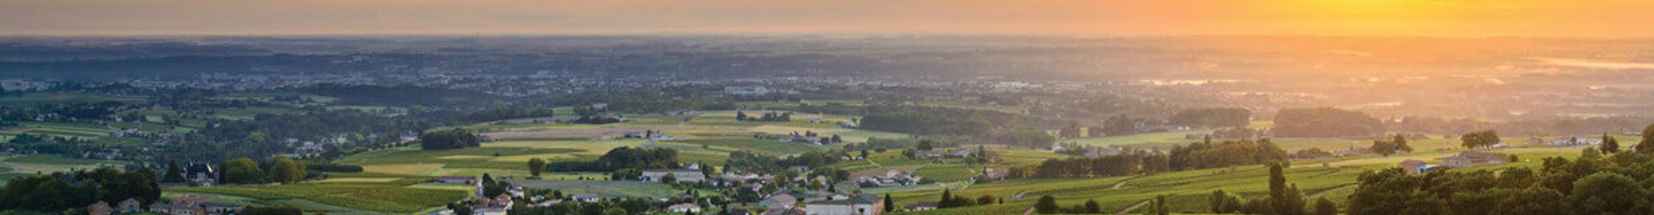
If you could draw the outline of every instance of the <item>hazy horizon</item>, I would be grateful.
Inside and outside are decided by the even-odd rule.
[[[1625,0],[1578,2],[1530,0],[1510,1],[1463,0],[1302,0],[1148,1],[1054,1],[1020,2],[915,0],[911,1],[761,1],[723,0],[684,2],[626,1],[583,2],[490,0],[459,2],[433,1],[204,1],[200,0],[74,1],[0,0],[0,13],[10,14],[0,27],[0,35],[45,36],[204,35],[250,36],[269,35],[644,35],[674,34],[691,35],[765,34],[888,35],[1026,35],[1087,37],[1248,35],[1279,36],[1537,37],[1556,38],[1654,38],[1654,29],[1642,27],[1644,20],[1654,20],[1654,14],[1642,13],[1654,7],[1654,2]]]

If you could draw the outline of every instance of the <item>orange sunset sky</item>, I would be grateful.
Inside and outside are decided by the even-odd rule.
[[[227,35],[354,34],[639,34],[669,33],[714,34],[768,33],[855,34],[1007,34],[1097,36],[1242,34],[1254,35],[1427,36],[1630,37],[1654,37],[1654,1],[1646,0],[1138,0],[841,0],[823,1],[753,0],[481,0],[450,1],[416,0],[0,0],[0,35],[222,34]]]

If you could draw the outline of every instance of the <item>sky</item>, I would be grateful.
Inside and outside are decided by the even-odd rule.
[[[1505,36],[1538,37],[1654,37],[1654,28],[1647,27],[1654,18],[1654,1],[1646,0],[823,0],[805,1],[783,0],[299,0],[0,0],[0,35],[300,35],[323,34],[694,34],[983,34],[1099,36],[1172,35],[1300,35],[1363,36],[1439,36],[1462,37]]]

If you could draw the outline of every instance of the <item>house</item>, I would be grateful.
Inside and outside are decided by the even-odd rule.
[[[1485,165],[1494,165],[1506,163],[1508,158],[1506,155],[1488,152],[1478,151],[1466,151],[1452,156],[1443,158],[1442,166],[1457,168]]]
[[[727,172],[715,178],[713,185],[722,187],[733,186],[737,184],[745,182],[761,181],[767,178],[760,175],[751,173],[743,174],[727,173]]]
[[[968,149],[961,149],[959,150],[954,150],[950,152],[946,155],[946,157],[951,158],[964,158],[971,157],[976,154],[974,150]]]
[[[684,169],[680,169],[678,170],[651,170],[643,171],[639,179],[640,181],[657,182],[661,182],[668,176],[672,176],[675,183],[699,183],[707,181],[704,173],[698,170]]]
[[[825,199],[806,202],[804,209],[806,215],[876,215],[881,214],[884,208],[883,202],[878,196],[869,194],[861,194],[842,198],[830,197]]]
[[[88,214],[93,215],[110,215],[115,211],[107,202],[101,201],[97,202],[88,206],[86,210],[87,210]]]
[[[574,195],[570,198],[575,201],[582,202],[593,203],[597,202],[601,200],[597,195],[591,194],[576,194],[578,195]]]
[[[237,205],[208,202],[205,198],[187,195],[185,196],[175,197],[171,203],[164,203],[160,202],[152,203],[149,207],[149,212],[170,215],[201,215],[224,214],[239,214],[243,206]]]
[[[149,206],[149,212],[160,214],[165,214],[169,215],[178,214],[191,214],[186,210],[189,208],[175,208],[173,204],[164,203],[160,202],[156,202]],[[178,211],[181,210],[185,210],[185,212],[179,213],[174,213],[174,211]]]
[[[216,183],[218,175],[214,168],[210,164],[202,163],[193,163],[193,162],[186,165],[185,170],[185,177],[191,184],[200,185],[211,185]]]
[[[1405,173],[1410,174],[1415,174],[1428,173],[1435,169],[1436,166],[1427,163],[1423,161],[1417,160],[1412,160],[1411,159],[1402,161],[1399,165],[1401,169],[1403,169]]]
[[[807,212],[805,210],[798,208],[773,208],[771,209],[767,209],[762,215],[807,215]]]
[[[770,210],[781,210],[790,209],[794,208],[796,204],[798,199],[790,194],[784,193],[778,193],[770,196],[759,203],[761,206]]]
[[[668,212],[677,213],[699,213],[703,210],[699,205],[691,203],[681,203],[679,204],[670,205],[667,209]]]
[[[980,174],[975,178],[979,181],[991,181],[1002,180],[1006,178],[1009,172],[1005,170],[1001,169],[985,168],[982,174]]]
[[[304,158],[310,158],[319,157],[327,151],[323,145],[314,143],[315,142],[306,141],[302,145],[297,147],[293,149],[291,154],[295,157]]]
[[[209,202],[203,203],[198,206],[208,214],[240,214],[242,206],[238,205],[219,203]]]
[[[442,176],[432,180],[432,182],[436,183],[447,184],[472,184],[476,177],[466,176]]]
[[[492,207],[477,207],[473,209],[472,214],[479,215],[508,215],[508,208]]]
[[[115,208],[119,213],[125,214],[129,214],[138,213],[143,211],[142,207],[141,202],[134,198],[129,198],[120,202],[119,202]]]

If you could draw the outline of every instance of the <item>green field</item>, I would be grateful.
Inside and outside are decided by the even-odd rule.
[[[187,193],[205,193],[247,198],[263,201],[277,202],[291,200],[304,200],[339,207],[389,213],[413,213],[436,207],[440,207],[448,203],[462,199],[470,195],[468,191],[417,187],[425,179],[417,178],[385,183],[306,183],[286,185],[254,185],[169,188],[166,192]]]
[[[76,159],[47,155],[7,155],[5,156],[0,156],[0,181],[5,181],[11,178],[32,175],[39,173],[65,172],[75,170],[89,170],[101,167],[118,167],[125,163],[114,161],[92,160]]]
[[[132,102],[144,101],[147,97],[135,97],[113,96],[93,95],[82,93],[55,92],[53,93],[31,93],[23,95],[7,96],[0,96],[0,105],[9,106],[31,106],[43,104],[82,103],[92,103],[109,101]]]

